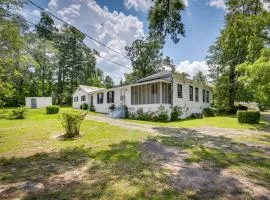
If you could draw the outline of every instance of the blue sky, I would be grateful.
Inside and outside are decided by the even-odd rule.
[[[51,12],[64,19],[86,33],[93,36],[112,48],[124,54],[125,54],[124,47],[131,44],[133,40],[137,39],[147,33],[148,22],[147,21],[147,10],[151,4],[151,0],[100,0],[96,1],[92,0],[31,0],[35,3],[47,9]],[[186,37],[182,38],[178,44],[174,44],[168,37],[163,51],[164,55],[171,57],[177,67],[178,71],[184,71],[193,75],[200,69],[207,74],[207,67],[205,60],[209,46],[214,42],[224,24],[224,0],[183,0],[187,6],[186,11],[182,13],[183,21],[185,25],[186,33]],[[97,65],[106,72],[105,74],[111,75],[117,83],[123,76],[123,74],[129,71],[105,60],[101,58],[97,58]],[[130,67],[130,62],[124,58],[104,48],[90,40],[85,40],[89,47],[97,49],[103,56]],[[25,9],[24,13],[27,18],[32,21],[37,22],[39,18],[39,9],[29,5]],[[60,23],[56,19],[56,24]]]

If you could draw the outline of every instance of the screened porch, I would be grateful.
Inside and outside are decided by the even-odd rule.
[[[153,83],[144,84],[133,86],[131,88],[131,105],[153,104],[171,104],[171,83],[167,82],[155,82]]]

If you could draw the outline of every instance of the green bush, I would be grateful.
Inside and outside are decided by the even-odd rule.
[[[83,103],[82,106],[83,111],[84,110],[88,110],[88,104],[87,103]]]
[[[95,109],[94,105],[90,105],[89,108],[90,111],[95,112]]]
[[[53,106],[47,106],[46,109],[46,113],[49,114],[57,114],[59,111],[60,107],[55,105],[51,105]]]
[[[238,111],[237,114],[238,121],[241,123],[247,123],[254,124],[258,124],[260,120],[260,112],[258,111]]]
[[[110,108],[109,106],[110,111],[114,111],[115,109],[115,104],[111,104]]]
[[[182,107],[178,106],[174,106],[176,107],[173,107],[171,114],[171,121],[175,121],[179,119],[179,117],[183,114],[182,109]]]
[[[248,110],[248,107],[244,105],[240,104],[238,106],[238,110]]]
[[[203,111],[204,116],[207,117],[215,117],[217,113],[217,110],[214,108],[208,107],[210,108],[205,108]]]
[[[9,118],[12,119],[22,119],[26,118],[28,111],[25,107],[19,107],[19,108],[11,110],[9,114]]]
[[[157,116],[157,121],[164,122],[169,121],[169,117],[168,112],[163,105],[160,105],[159,110]]]
[[[82,113],[78,111],[70,111],[68,112],[62,112],[60,115],[60,120],[62,125],[65,129],[66,133],[65,135],[67,138],[71,138],[79,135],[80,127],[81,124],[85,117],[86,113]]]

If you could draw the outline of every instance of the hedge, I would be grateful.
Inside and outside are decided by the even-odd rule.
[[[47,106],[46,109],[46,113],[49,114],[57,114],[59,111],[60,107],[55,105],[51,105],[53,106]]]
[[[260,120],[260,112],[258,111],[238,111],[237,114],[238,121],[241,123],[247,123],[254,124],[258,124]]]
[[[208,107],[210,108],[205,108],[203,111],[204,116],[207,117],[215,117],[217,112],[218,111],[214,108]]]

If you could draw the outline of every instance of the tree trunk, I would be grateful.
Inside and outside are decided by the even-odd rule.
[[[230,83],[229,92],[229,107],[232,108],[234,107],[234,103],[236,94],[236,74],[235,67],[231,67],[230,73],[229,76]]]

